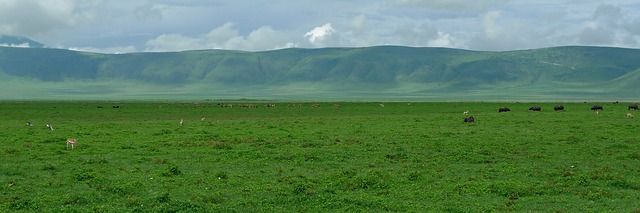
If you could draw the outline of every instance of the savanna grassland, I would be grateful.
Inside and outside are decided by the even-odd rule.
[[[415,103],[393,102],[381,107],[379,103],[343,102],[338,109],[331,103],[322,103],[315,109],[305,102],[301,108],[290,107],[290,103],[276,103],[276,107],[266,108],[259,102],[257,108],[221,108],[214,102],[204,102],[204,108],[196,108],[193,103],[164,102],[0,102],[0,212],[24,211],[59,212],[284,212],[378,212],[383,211],[418,212],[551,211],[570,212],[601,211],[640,212],[640,118],[626,118],[627,104],[602,103],[604,110],[597,114],[589,110],[594,103],[564,103],[566,111],[553,111],[554,103]],[[66,150],[66,138],[78,138],[76,150]],[[475,123],[463,123],[465,109],[477,119]],[[533,105],[543,106],[541,113],[526,110]],[[497,113],[501,106],[510,107],[511,112]],[[46,129],[45,124],[51,124],[55,130]],[[26,121],[32,122],[34,126],[25,126]]]

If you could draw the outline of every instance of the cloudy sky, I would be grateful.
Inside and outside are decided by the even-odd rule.
[[[354,47],[384,45],[399,45],[421,47],[445,47],[495,51],[525,49],[569,45],[589,45],[640,48],[640,1],[634,0],[410,0],[189,0],[0,0],[0,34],[29,37],[50,47],[109,53],[153,51],[177,51],[199,49],[225,49],[255,51],[270,50],[291,47],[311,48],[322,47]]]

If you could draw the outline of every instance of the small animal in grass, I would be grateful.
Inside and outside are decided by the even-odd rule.
[[[596,111],[603,110],[603,107],[599,105],[594,105],[591,109],[591,110]]]
[[[66,145],[67,151],[69,148],[70,145],[72,150],[74,149],[77,142],[77,139],[73,138],[69,138],[68,140],[67,138]]]
[[[464,121],[466,123],[471,123],[475,121],[474,117],[472,116],[465,118]]]

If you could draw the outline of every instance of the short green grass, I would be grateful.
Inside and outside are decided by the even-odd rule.
[[[367,212],[393,211],[406,212],[482,212],[487,211],[640,212],[640,118],[626,118],[627,104],[601,103],[605,109],[597,115],[589,109],[595,103],[564,103],[565,111],[552,111],[553,103],[410,103],[398,102],[386,103],[344,102],[336,109],[333,103],[321,103],[316,109],[304,102],[302,108],[289,107],[292,103],[276,103],[276,108],[264,108],[260,102],[257,108],[221,108],[214,102],[204,102],[205,108],[195,108],[193,103],[163,102],[0,102],[0,211],[87,212],[263,212],[340,212],[344,211]],[[78,138],[76,150],[65,150],[66,138]],[[466,109],[477,119],[475,123],[462,123]],[[542,112],[527,111],[533,105],[543,106]],[[498,113],[497,109],[503,106],[511,108],[512,112]],[[45,124],[52,124],[54,131],[47,130]],[[26,121],[33,122],[33,127],[25,126]]]

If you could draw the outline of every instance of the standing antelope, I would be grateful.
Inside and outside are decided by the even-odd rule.
[[[469,111],[470,110],[467,110],[463,112],[463,115],[468,115]]]
[[[67,139],[66,143],[66,147],[68,151],[69,145],[71,145],[72,151],[75,147],[76,142],[77,144],[77,139],[73,138],[68,138],[70,139]]]

